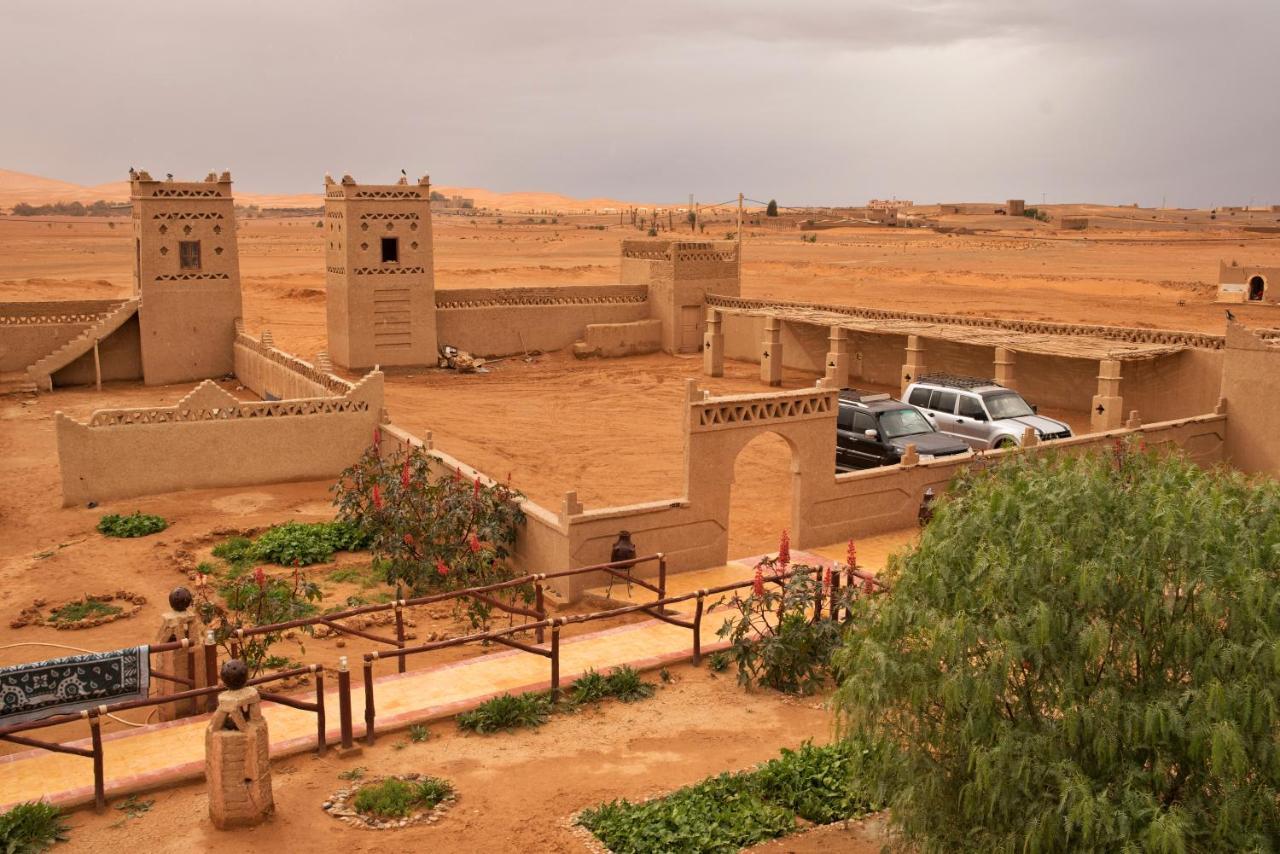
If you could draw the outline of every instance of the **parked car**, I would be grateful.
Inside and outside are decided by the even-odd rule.
[[[907,387],[906,401],[921,409],[939,431],[959,438],[975,449],[1001,448],[1020,445],[1026,428],[1032,426],[1041,442],[1072,437],[1071,429],[1066,423],[1037,414],[1034,406],[1028,405],[1018,392],[986,379],[939,374],[923,375]]]
[[[908,444],[914,444],[920,456],[942,456],[965,453],[969,448],[965,442],[938,432],[919,410],[885,394],[864,395],[852,388],[840,391],[837,421],[837,470],[843,471],[895,464],[899,462]]]

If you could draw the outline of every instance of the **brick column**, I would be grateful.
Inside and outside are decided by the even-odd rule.
[[[722,330],[722,315],[717,309],[710,308],[707,312],[703,351],[704,361],[704,373],[709,376],[716,377],[723,376],[724,368],[724,336]]]
[[[923,339],[916,335],[909,335],[906,350],[906,361],[901,370],[901,381],[900,394],[905,395],[908,386],[927,370],[924,363],[925,351]]]
[[[994,379],[997,384],[1012,389],[1016,390],[1015,367],[1015,356],[1012,350],[1002,347],[996,347],[994,362],[995,372]]]
[[[1121,364],[1118,360],[1099,360],[1098,390],[1091,403],[1091,431],[1098,432],[1119,428],[1123,421],[1123,400],[1120,394]]]
[[[207,725],[205,774],[208,791],[210,820],[219,829],[253,826],[264,821],[274,810],[267,724],[261,713],[260,697],[257,689],[245,686],[248,675],[244,662],[232,659],[222,667],[222,681],[228,690],[219,695],[217,708]]]
[[[778,386],[782,385],[783,365],[783,354],[781,336],[781,321],[776,317],[770,317],[766,319],[765,330],[765,337],[762,343],[760,367],[761,381],[770,386]]]
[[[158,653],[156,666],[159,671],[181,678],[193,678],[193,689],[205,686],[203,644],[204,626],[191,607],[192,595],[185,587],[177,587],[168,596],[170,610],[162,612],[161,623],[153,643],[160,644],[187,639],[190,649],[195,651],[194,670],[188,667],[189,656],[185,648]],[[168,721],[200,713],[197,699],[187,699],[157,707],[159,721]],[[162,696],[189,690],[188,686],[157,678],[152,681],[155,695]]]
[[[829,335],[829,348],[826,358],[826,364],[825,377],[833,388],[843,388],[849,386],[850,368],[850,361],[848,337],[848,330],[843,327],[831,327]]]

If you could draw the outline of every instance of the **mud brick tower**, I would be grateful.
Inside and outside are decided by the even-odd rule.
[[[329,354],[335,363],[347,368],[362,369],[380,365],[435,365],[438,361],[429,178],[425,175],[413,186],[405,179],[394,185],[359,185],[347,174],[338,184],[326,175],[324,234],[326,245],[326,293]]]
[[[732,297],[741,295],[737,246],[725,241],[623,240],[621,252],[621,281],[625,284],[647,285],[649,289],[650,316],[662,321],[662,349],[669,353],[695,353],[701,350],[706,326],[705,298],[708,293]]]
[[[145,383],[155,385],[218,377],[233,372],[233,346],[236,320],[241,317],[242,307],[234,208],[230,173],[209,174],[203,182],[158,181],[144,171],[131,173],[131,196],[135,243],[134,254],[135,293],[142,299],[139,313],[142,369]]]

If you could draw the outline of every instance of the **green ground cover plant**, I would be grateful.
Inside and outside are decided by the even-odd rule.
[[[659,852],[705,852],[725,854],[794,832],[798,827],[798,817],[817,824],[860,817],[880,807],[877,795],[863,783],[860,772],[867,753],[866,747],[851,740],[819,747],[807,742],[796,750],[783,750],[781,756],[746,772],[722,774],[642,804],[619,799],[582,811],[577,820],[615,854],[655,854]]]
[[[357,792],[352,802],[355,810],[360,814],[382,818],[404,818],[416,811],[430,810],[454,794],[453,786],[448,781],[434,777],[427,776],[414,780],[407,780],[393,777],[362,786]]]
[[[122,613],[123,609],[114,605],[88,598],[71,602],[50,611],[49,621],[53,623],[72,623],[93,618],[112,616]]]
[[[136,510],[134,513],[122,516],[117,514],[107,514],[102,517],[96,527],[99,532],[106,536],[120,538],[133,538],[146,536],[163,531],[168,527],[167,521],[156,515],[144,514]]]
[[[0,850],[7,854],[37,854],[67,839],[68,826],[60,809],[44,802],[29,802],[17,805],[0,816]]]
[[[552,712],[552,704],[545,694],[530,692],[518,695],[504,694],[484,702],[472,710],[457,715],[457,724],[460,729],[482,734],[526,728],[535,728],[545,723]]]
[[[254,539],[243,537],[233,537],[215,546],[212,553],[234,567],[242,569],[257,563],[271,563],[284,566],[306,566],[330,562],[337,551],[359,551],[368,547],[370,541],[356,526],[348,522],[335,521],[314,523],[287,522],[270,528]]]
[[[1179,454],[1146,452],[1138,443],[1121,443],[1083,456],[1041,451],[960,476],[940,503],[915,548],[892,559],[886,572],[891,593],[857,602],[840,661],[846,675],[836,700],[849,735],[877,746],[866,770],[890,797],[891,817],[904,843],[922,852],[1274,851],[1280,834],[1280,709],[1275,696],[1280,667],[1280,484],[1223,469],[1201,469]]]

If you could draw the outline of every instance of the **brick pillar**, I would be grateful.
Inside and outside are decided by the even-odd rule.
[[[704,361],[704,373],[709,376],[716,377],[724,376],[724,336],[722,330],[722,317],[720,311],[711,307],[707,312],[703,351]]]
[[[1123,421],[1123,400],[1120,394],[1121,364],[1118,360],[1099,360],[1098,391],[1091,401],[1091,430],[1096,433],[1120,427]]]
[[[783,354],[781,336],[781,321],[776,317],[770,317],[766,319],[765,330],[765,337],[762,343],[760,366],[761,381],[770,386],[778,386],[782,385],[783,365]]]
[[[248,673],[242,661],[230,660],[223,666],[222,677],[228,690],[219,695],[217,709],[212,716],[206,730],[206,755],[205,774],[208,790],[210,820],[219,829],[253,826],[264,821],[274,810],[267,724],[261,713],[260,697],[257,689],[245,686]]]
[[[829,335],[829,349],[826,357],[825,376],[831,386],[838,389],[849,386],[850,368],[850,361],[848,335],[848,330],[843,327],[831,327]]]
[[[996,347],[994,362],[995,372],[994,379],[997,384],[1012,389],[1016,390],[1015,367],[1015,356],[1012,350],[1002,347]]]
[[[900,394],[905,395],[908,386],[927,370],[924,363],[925,351],[923,340],[919,335],[909,335],[906,350],[906,361],[901,370],[901,381]]]
[[[159,671],[181,678],[194,678],[194,689],[207,685],[204,669],[203,638],[205,627],[191,607],[192,596],[185,587],[177,587],[169,595],[170,610],[162,613],[160,626],[156,633],[154,643],[159,644],[187,639],[189,648],[158,653],[156,666]],[[196,699],[187,699],[157,707],[159,720],[168,721],[200,713]],[[189,690],[188,686],[157,678],[152,680],[155,696],[161,696]],[[188,668],[189,657],[186,649],[195,650],[194,670]]]

